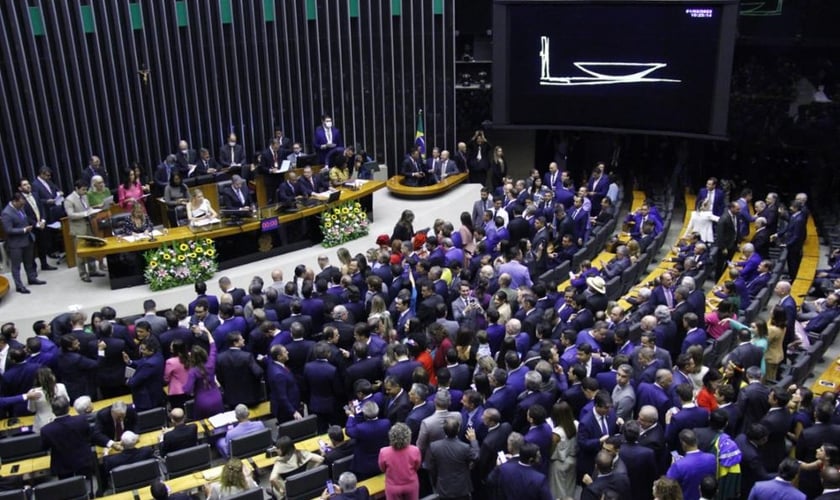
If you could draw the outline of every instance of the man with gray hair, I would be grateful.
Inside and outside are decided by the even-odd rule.
[[[441,499],[459,499],[470,498],[472,491],[472,482],[468,479],[472,465],[479,457],[479,446],[474,429],[470,428],[466,430],[466,438],[469,444],[460,441],[458,437],[461,421],[460,417],[451,416],[445,418],[443,422],[443,430],[446,437],[430,444],[427,461],[431,480],[435,491]]]
[[[751,366],[746,368],[747,385],[739,391],[736,405],[742,418],[739,432],[744,432],[752,424],[760,422],[770,409],[769,396],[771,391],[769,387],[762,383],[762,375],[760,367],[756,366]]]
[[[338,479],[338,484],[334,486],[335,493],[331,494],[326,488],[322,493],[320,498],[334,500],[361,500],[370,498],[369,490],[364,486],[357,487],[357,477],[353,472],[347,471],[341,474]]]
[[[218,440],[216,446],[222,457],[227,458],[230,456],[230,442],[234,439],[264,429],[266,425],[261,421],[251,421],[248,407],[243,404],[238,404],[234,410],[234,414],[237,420],[237,424],[225,434],[226,435]]]
[[[231,179],[231,184],[223,188],[220,193],[220,197],[222,208],[231,209],[247,209],[251,207],[252,203],[251,195],[249,189],[245,184],[245,180],[240,175],[233,175]]]
[[[422,422],[434,413],[435,409],[433,405],[427,402],[429,392],[428,388],[425,384],[413,383],[409,392],[408,396],[411,403],[413,405],[405,420],[406,425],[412,430],[412,444],[416,444]]]
[[[93,413],[94,408],[90,396],[85,395],[79,397],[74,401],[73,406],[77,414],[85,416],[88,420],[92,422],[95,417],[94,412]]]
[[[450,417],[457,418],[460,423],[461,417],[459,413],[447,410],[451,405],[451,394],[447,391],[438,391],[435,395],[434,403],[435,407],[435,412],[421,422],[417,440],[417,446],[421,451],[423,458],[424,467],[428,469],[427,455],[431,443],[445,438],[443,425],[446,419]]]
[[[99,410],[96,415],[96,419],[93,434],[93,441],[97,446],[111,448],[118,451],[121,449],[121,438],[124,431],[132,431],[136,432],[137,418],[137,414],[133,407],[129,406],[123,401],[116,401],[109,407]]]
[[[387,419],[379,419],[379,405],[372,401],[362,404],[362,414],[354,416],[349,408],[345,411],[348,417],[346,429],[347,436],[356,440],[351,469],[359,478],[367,478],[381,473],[378,464],[379,450],[389,445],[389,431],[392,423]]]
[[[758,273],[758,267],[762,259],[762,257],[755,250],[755,246],[751,243],[744,243],[741,248],[741,251],[744,256],[743,260],[736,262],[731,262],[727,265],[731,268],[738,268],[740,271],[739,276],[744,279],[745,283],[751,281]]]
[[[690,312],[695,313],[698,317],[698,325],[701,329],[705,327],[705,319],[704,321],[706,302],[706,298],[701,287],[697,289],[695,279],[690,276],[684,276],[681,281],[681,286],[685,287],[689,292],[686,301],[689,307]],[[683,325],[676,325],[677,327],[681,327]]]
[[[768,259],[770,256],[769,252],[770,248],[770,237],[771,233],[768,226],[768,222],[766,218],[760,216],[755,219],[755,229],[751,241],[755,251],[762,259]]]
[[[154,453],[154,447],[148,446],[137,448],[137,444],[139,440],[139,436],[131,431],[125,431],[122,436],[121,440],[122,452],[117,454],[111,454],[104,457],[102,469],[103,471],[103,482],[107,484],[112,470],[121,466],[135,463],[152,458]],[[104,484],[102,488],[104,491]]]

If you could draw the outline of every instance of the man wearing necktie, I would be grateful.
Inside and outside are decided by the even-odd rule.
[[[323,115],[322,120],[322,124],[315,129],[314,140],[314,145],[319,157],[319,163],[323,165],[328,164],[328,160],[331,154],[338,150],[343,150],[344,145],[340,131],[334,125],[331,115]]]
[[[223,168],[240,168],[244,162],[244,151],[242,145],[238,144],[236,134],[232,133],[228,135],[228,142],[220,147],[218,157],[218,161]]]
[[[412,147],[402,164],[401,173],[404,177],[403,183],[408,186],[419,186],[424,184],[425,174],[420,168],[420,152],[416,147]]]
[[[89,217],[91,210],[87,198],[88,185],[84,183],[80,178],[74,184],[74,191],[68,195],[64,202],[64,206],[69,222],[70,234],[75,237],[91,235],[91,229]],[[80,259],[77,254],[76,260],[78,272],[81,280],[85,282],[90,282],[92,277],[101,277],[106,275],[96,271],[95,260],[91,258]],[[78,238],[74,238],[74,247],[77,252],[79,243]]]
[[[221,200],[224,208],[235,209],[247,208],[250,206],[251,202],[250,194],[243,178],[238,175],[234,175],[231,180],[231,184],[223,189],[221,193]]]
[[[41,270],[54,270],[58,268],[50,265],[47,260],[47,256],[49,252],[49,235],[47,231],[46,226],[48,215],[46,207],[43,204],[33,193],[33,185],[26,179],[21,179],[18,189],[23,196],[26,202],[24,206],[24,210],[29,218],[34,222],[35,247],[41,264]]]
[[[33,251],[34,236],[33,231],[35,221],[30,220],[23,211],[26,201],[22,193],[14,193],[12,199],[2,212],[2,225],[6,235],[6,247],[11,263],[12,276],[16,286],[17,292],[25,294],[31,293],[21,281],[20,270],[21,263],[23,263],[27,276],[29,285],[40,285],[46,283],[37,278],[37,273],[35,269]]]

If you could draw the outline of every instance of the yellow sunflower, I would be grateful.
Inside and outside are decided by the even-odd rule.
[[[200,254],[204,253],[204,251],[203,247],[199,246],[197,247],[196,247],[194,251],[196,254]]]
[[[156,268],[158,266],[158,262],[155,260],[151,260],[149,264],[150,268]]]
[[[348,207],[345,207],[341,210],[343,214],[347,215],[350,211]]]
[[[190,259],[195,259],[196,257],[196,253],[194,252],[192,252],[187,255]]]
[[[180,243],[179,249],[183,252],[188,250],[189,248],[189,247],[186,243],[182,243],[181,245]]]
[[[213,240],[208,238],[206,239],[205,240],[205,244],[208,245],[212,244],[213,242]]]
[[[186,258],[185,255],[182,254],[177,256],[178,261],[182,262],[185,261]]]
[[[324,223],[324,227],[328,229],[332,227],[332,223],[328,221],[325,221]]]
[[[209,256],[207,257],[212,257],[215,255],[215,251],[211,248],[211,249],[206,250],[205,255]]]
[[[353,212],[357,214],[361,211],[359,206],[357,206],[353,208]]]
[[[163,255],[163,259],[166,260],[171,260],[171,255],[167,253],[164,253]]]

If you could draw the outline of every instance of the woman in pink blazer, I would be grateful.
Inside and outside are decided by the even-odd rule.
[[[421,466],[422,460],[420,450],[415,446],[410,444],[411,438],[411,430],[406,424],[397,423],[389,431],[390,446],[381,449],[378,460],[379,466],[385,475],[385,488],[386,500],[417,500],[419,496],[419,482],[417,472]]]

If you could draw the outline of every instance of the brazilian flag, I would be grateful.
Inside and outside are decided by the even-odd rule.
[[[426,153],[426,147],[424,129],[424,124],[423,113],[422,109],[418,111],[418,117],[416,126],[415,139],[415,146],[418,150],[421,156],[421,157],[425,159]]]

